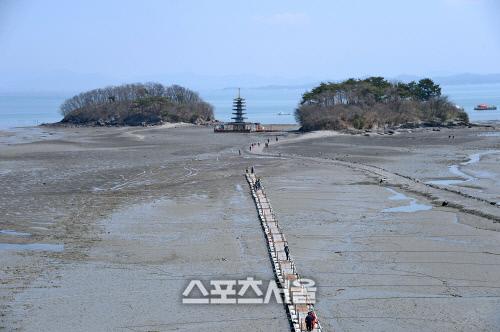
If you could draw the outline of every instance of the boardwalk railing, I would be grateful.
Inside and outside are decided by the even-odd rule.
[[[261,184],[257,189],[256,184],[257,179],[254,173],[247,174],[246,178],[250,187],[251,193],[255,203],[261,224],[266,240],[278,287],[281,288],[286,311],[290,321],[291,331],[296,332],[307,331],[306,326],[305,319],[310,311],[315,312],[314,305],[315,299],[314,294],[307,286],[300,282],[301,278],[297,271],[295,263],[290,253],[286,256],[285,247],[288,243],[280,227],[275,214]],[[322,328],[318,320],[313,330],[317,332],[321,332]]]

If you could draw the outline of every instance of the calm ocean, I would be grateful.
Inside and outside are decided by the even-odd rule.
[[[60,121],[61,117],[58,110],[60,104],[71,95],[57,94],[17,94],[0,94],[0,129],[24,126],[32,126],[43,123]],[[307,90],[304,88],[270,88],[242,89],[241,94],[247,100],[248,120],[252,122],[294,124],[295,122],[293,114],[302,94]],[[449,96],[453,102],[465,108],[472,121],[500,120],[500,110],[478,112],[473,110],[474,106],[480,103],[485,103],[500,106],[500,83],[496,84],[458,85],[443,86],[443,93]],[[200,91],[201,96],[215,107],[215,115],[218,120],[228,121],[231,116],[232,99],[237,93],[236,89],[219,89],[221,90]]]

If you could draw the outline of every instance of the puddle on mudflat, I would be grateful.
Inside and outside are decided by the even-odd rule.
[[[436,236],[434,237],[426,236],[422,238],[424,239],[439,242],[443,242],[453,244],[469,244],[471,243],[467,240],[454,239],[445,237],[440,237]]]
[[[412,200],[409,205],[398,207],[385,209],[381,212],[404,212],[409,213],[414,212],[431,210],[433,206],[422,204],[420,204],[413,200]]]
[[[49,229],[46,227],[37,226],[33,226],[29,228],[31,229],[38,230],[46,231]]]
[[[393,196],[391,196],[387,199],[392,200],[408,200],[409,198],[405,195],[402,193],[400,193],[390,188],[385,188],[393,194]]]
[[[425,182],[428,184],[443,185],[455,185],[460,184],[466,182],[475,180],[476,178],[473,177],[459,170],[459,165],[450,165],[452,166],[448,166],[449,172],[463,179],[449,179],[435,180]]]
[[[469,160],[466,162],[460,164],[463,165],[467,165],[476,163],[480,161],[483,156],[487,155],[500,153],[500,151],[498,150],[488,150],[488,151],[477,153],[469,155]]]
[[[400,212],[409,213],[414,212],[431,210],[432,206],[424,204],[420,204],[416,199],[409,197],[402,193],[396,191],[390,188],[385,188],[389,191],[394,195],[389,197],[389,200],[408,201],[411,202],[407,205],[391,208],[387,208],[381,211],[384,212]]]
[[[0,243],[0,251],[40,251],[61,252],[65,249],[63,244],[54,244],[40,243],[22,244]]]
[[[31,234],[26,232],[20,232],[13,230],[0,230],[0,234],[6,235],[17,236],[23,237],[27,236],[31,236]]]
[[[460,170],[460,166],[465,166],[477,163],[480,161],[483,156],[493,154],[500,153],[500,150],[491,150],[483,152],[476,153],[469,155],[468,160],[459,164],[453,165],[448,166],[449,172],[463,179],[446,179],[426,181],[427,184],[444,185],[456,185],[472,181],[477,180],[477,178],[464,172]]]
[[[484,132],[486,133],[481,133],[476,136],[483,137],[500,137],[500,132]]]
[[[425,182],[428,184],[441,185],[455,185],[460,184],[466,181],[462,180],[451,179],[449,180],[434,180]]]

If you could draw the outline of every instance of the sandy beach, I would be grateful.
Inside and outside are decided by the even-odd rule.
[[[190,280],[239,279],[250,277],[269,281],[274,277],[257,216],[244,176],[245,167],[255,166],[287,237],[299,271],[318,283],[317,310],[325,331],[492,331],[500,329],[500,207],[500,131],[492,127],[402,131],[392,135],[352,135],[324,132],[303,135],[291,132],[272,134],[214,134],[211,128],[188,126],[139,128],[36,128],[0,133],[0,232],[0,328],[9,331],[163,331],[236,330],[265,331],[290,330],[282,304],[252,305],[182,305],[182,293]],[[270,138],[270,148],[247,150],[251,142],[263,142]]]

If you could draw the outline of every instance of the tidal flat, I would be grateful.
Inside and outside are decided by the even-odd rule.
[[[253,166],[265,187],[301,275],[315,280],[318,288],[316,308],[324,330],[345,331],[490,331],[500,329],[500,208],[494,202],[500,202],[499,138],[497,129],[489,127],[402,131],[392,135],[352,135],[328,132],[301,134],[294,132],[238,134],[214,134],[212,128],[188,127],[104,128],[46,128],[4,133],[5,140],[0,145],[0,230],[0,280],[0,329],[26,331],[74,331],[103,330],[166,331],[233,330],[269,331],[290,329],[282,304],[252,305],[182,305],[182,293],[190,280],[241,279],[248,277],[265,280],[275,279],[260,225],[244,176],[245,169]],[[251,143],[271,141],[269,148],[247,150]],[[471,179],[449,172],[453,164]],[[414,203],[425,208],[400,210]],[[458,180],[450,184],[431,183],[442,180]]]

